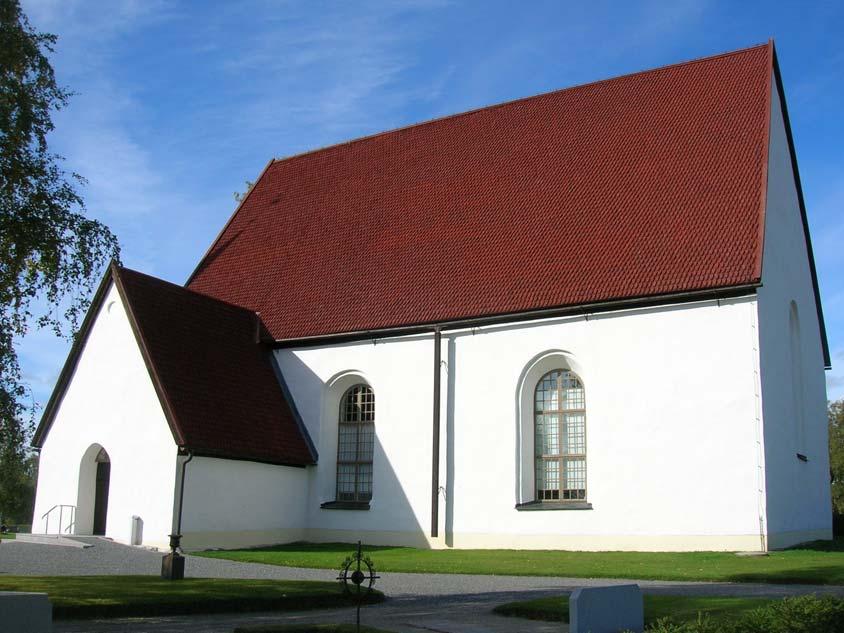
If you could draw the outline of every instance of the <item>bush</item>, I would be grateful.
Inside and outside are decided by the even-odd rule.
[[[672,622],[670,618],[661,618],[646,628],[648,633],[725,633],[724,623],[712,621],[708,616],[700,616],[699,614],[697,621],[686,622],[679,624]]]
[[[809,595],[784,599],[753,610],[739,617],[733,623],[714,622],[705,617],[700,617],[695,621],[678,624],[672,622],[669,618],[661,619],[647,628],[648,633],[844,633],[844,600],[831,597],[818,597]]]

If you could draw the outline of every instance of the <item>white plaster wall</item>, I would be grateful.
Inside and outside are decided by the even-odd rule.
[[[41,452],[33,528],[33,532],[43,532],[46,526],[41,516],[55,504],[90,506],[93,490],[79,490],[80,468],[84,454],[94,443],[104,447],[111,459],[111,470],[106,535],[119,541],[130,542],[131,516],[138,515],[144,522],[144,544],[166,544],[172,520],[177,449],[116,288],[112,284],[101,307]],[[76,533],[90,533],[91,523],[80,518]],[[49,530],[54,532],[55,519]]]
[[[252,546],[301,540],[304,536],[307,483],[306,469],[245,461],[195,457],[186,466],[182,519],[183,547],[187,549],[199,549],[209,547],[233,547]]]
[[[443,349],[440,526],[444,542],[429,542],[431,469],[432,335],[275,352],[283,373],[319,452],[319,465],[311,468],[307,511],[309,539],[319,540],[353,539],[360,534],[371,541],[468,547],[557,547],[577,549],[757,549],[761,548],[755,396],[755,298],[746,298],[511,325],[443,335]],[[521,491],[522,463],[519,425],[523,372],[543,353],[555,350],[569,360],[584,381],[587,401],[588,497],[592,510],[524,512],[514,508],[525,497]],[[373,386],[376,399],[376,435],[374,495],[369,512],[319,509],[319,503],[333,500],[336,456],[337,395],[330,386],[347,374]]]
[[[771,119],[762,286],[758,294],[760,349],[767,491],[767,516],[772,547],[778,547],[814,538],[829,538],[831,534],[831,509],[829,479],[826,391],[820,332],[798,199],[777,88],[774,80]],[[805,434],[801,440],[793,393],[789,322],[790,301],[797,305],[799,315],[803,377],[803,415]],[[804,462],[797,459],[796,452],[804,453],[810,461]]]
[[[276,353],[279,364],[319,455],[319,466],[309,468],[309,491],[307,509],[307,524],[310,529],[333,531],[348,529],[415,534],[425,544],[422,525],[430,520],[425,499],[430,499],[432,361],[430,340],[405,340],[400,342],[364,343],[294,352],[283,350]],[[373,464],[373,497],[370,511],[353,511],[320,509],[321,502],[334,501],[339,403],[346,388],[358,383],[368,383],[375,391],[376,431]]]

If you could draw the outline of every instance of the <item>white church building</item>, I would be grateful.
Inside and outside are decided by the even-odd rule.
[[[422,547],[600,550],[766,550],[832,536],[824,371],[830,364],[803,196],[775,48],[769,44],[505,103],[271,161],[183,287],[114,265],[106,273],[34,437],[40,464],[33,532],[104,535],[119,541],[163,546],[178,531],[185,550],[301,541],[412,545]]]

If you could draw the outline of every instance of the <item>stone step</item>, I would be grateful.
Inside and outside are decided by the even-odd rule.
[[[73,538],[62,535],[50,534],[20,534],[16,534],[15,541],[26,543],[50,545],[70,547],[81,548],[86,548],[93,547],[93,543],[82,542]]]
[[[52,631],[52,606],[46,593],[16,592],[0,591],[0,611],[3,615],[2,631],[13,631],[17,633],[48,633]]]

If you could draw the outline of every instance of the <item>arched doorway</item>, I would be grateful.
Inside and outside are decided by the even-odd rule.
[[[110,462],[109,457],[105,449],[101,449],[95,459],[96,469],[94,505],[93,530],[93,535],[105,535],[108,503],[108,497],[110,478]]]
[[[111,463],[107,450],[98,444],[93,444],[86,450],[80,465],[76,518],[74,533],[79,534],[106,535]]]

